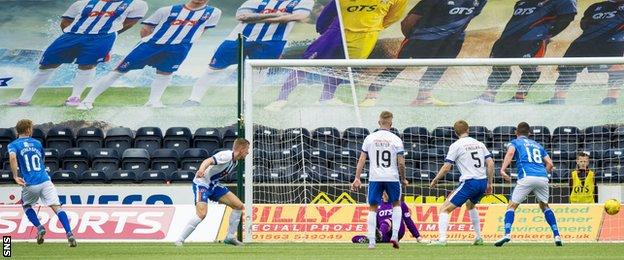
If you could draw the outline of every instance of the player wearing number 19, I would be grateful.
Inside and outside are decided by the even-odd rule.
[[[522,122],[517,126],[516,135],[518,137],[510,142],[501,168],[500,173],[505,181],[511,182],[510,176],[505,172],[514,158],[516,161],[518,181],[513,191],[509,205],[504,217],[504,223],[505,235],[499,241],[495,242],[495,246],[500,247],[511,240],[511,228],[514,221],[516,208],[523,202],[530,193],[533,193],[539,202],[539,205],[543,212],[546,221],[552,230],[556,246],[562,246],[562,242],[559,233],[554,212],[548,207],[549,187],[548,172],[552,172],[553,166],[553,162],[543,147],[535,141],[528,138],[530,128],[527,122]]]
[[[352,191],[357,190],[361,185],[360,177],[368,156],[370,163],[369,174],[368,199],[369,209],[367,221],[367,237],[369,241],[369,249],[375,248],[376,227],[377,209],[382,200],[384,190],[388,196],[388,201],[392,203],[392,234],[390,240],[394,248],[399,249],[398,237],[401,224],[402,209],[401,208],[401,186],[408,184],[405,175],[405,163],[403,142],[398,136],[389,131],[392,126],[393,113],[384,110],[380,115],[378,123],[379,123],[380,129],[366,137],[362,145],[362,150],[357,164],[356,175],[351,187]]]
[[[77,244],[71,230],[70,223],[67,215],[62,209],[57,192],[43,164],[45,160],[42,145],[38,140],[31,138],[33,125],[32,121],[27,119],[23,119],[17,122],[16,128],[19,138],[9,144],[7,148],[9,154],[10,166],[14,179],[18,185],[22,186],[22,196],[23,206],[26,216],[37,229],[37,243],[42,245],[46,232],[45,228],[40,222],[35,211],[32,207],[40,198],[43,204],[52,208],[65,230],[70,246],[74,248]]]

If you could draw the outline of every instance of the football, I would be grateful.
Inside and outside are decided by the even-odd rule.
[[[615,199],[610,199],[606,201],[604,205],[605,212],[610,215],[614,215],[618,213],[620,210],[621,205],[619,201]]]

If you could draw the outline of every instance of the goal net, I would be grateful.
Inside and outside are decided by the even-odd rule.
[[[567,205],[570,201],[572,172],[576,167],[577,153],[589,153],[589,167],[595,174],[597,204],[611,198],[621,199],[624,176],[624,103],[615,99],[624,80],[624,58],[542,58],[538,59],[452,59],[416,60],[246,60],[244,73],[246,138],[253,140],[253,151],[247,159],[245,178],[246,202],[245,241],[314,241],[322,238],[313,229],[319,227],[310,224],[326,221],[321,213],[312,210],[314,205],[343,204],[356,204],[365,208],[368,162],[362,177],[364,189],[350,191],[362,142],[367,135],[376,130],[379,112],[386,110],[394,113],[393,131],[403,139],[406,151],[407,177],[410,183],[403,191],[404,199],[410,206],[415,223],[425,238],[435,238],[437,234],[437,211],[428,207],[439,205],[458,186],[459,172],[455,167],[436,188],[429,188],[429,184],[443,163],[449,145],[457,139],[451,127],[456,120],[465,119],[470,125],[470,135],[485,143],[492,153],[496,165],[494,194],[483,199],[482,204],[507,204],[513,185],[504,182],[498,173],[509,141],[515,138],[515,126],[523,120],[531,125],[531,137],[544,145],[556,165],[551,177],[550,203]],[[331,226],[342,237],[326,237],[332,241],[350,241],[350,235],[367,232],[365,222],[358,226],[350,226],[350,214],[339,227]],[[574,223],[596,233],[584,241],[597,241],[603,219],[601,207],[589,207],[582,213],[600,215],[588,223]],[[460,209],[451,220],[458,222],[449,231],[449,239],[467,241],[473,238],[457,236],[467,215]],[[489,215],[504,214],[504,207],[500,207],[482,218],[482,229],[490,229],[488,221],[496,222],[492,232],[500,236],[501,220]],[[575,216],[560,205],[554,207],[562,219]],[[536,216],[542,216],[534,204],[521,207]],[[550,234],[548,225],[538,226],[542,234]],[[510,171],[515,183],[516,169],[512,163]],[[279,236],[284,232],[295,232],[298,236]],[[283,205],[284,208],[264,207],[260,205]],[[529,196],[527,203],[536,203],[535,197]],[[531,240],[550,241],[545,236]],[[499,237],[483,237],[490,241]],[[560,229],[577,227],[563,225]]]

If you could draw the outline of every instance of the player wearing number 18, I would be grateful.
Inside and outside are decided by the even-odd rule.
[[[389,131],[392,126],[393,114],[388,111],[383,111],[379,117],[379,122],[380,129],[366,137],[362,145],[362,151],[359,158],[356,170],[356,175],[351,187],[353,191],[357,190],[361,185],[360,177],[368,156],[370,163],[369,174],[368,199],[369,209],[367,221],[367,237],[369,241],[369,249],[375,248],[377,209],[382,200],[384,190],[388,196],[388,200],[392,205],[392,234],[390,240],[394,248],[399,249],[398,237],[401,224],[402,209],[401,206],[401,186],[408,184],[405,175],[405,163],[403,142],[398,136]]]
[[[40,222],[32,205],[41,199],[43,204],[52,208],[65,230],[70,246],[74,248],[77,244],[71,230],[70,223],[67,215],[62,209],[57,192],[44,166],[44,152],[41,144],[38,140],[31,138],[33,125],[32,121],[27,119],[23,119],[17,122],[16,128],[19,138],[10,143],[7,148],[9,154],[10,166],[14,179],[18,185],[22,186],[22,196],[23,206],[26,216],[37,229],[37,243],[42,245],[46,231],[44,227]]]
[[[562,242],[560,237],[554,212],[548,207],[549,191],[549,185],[548,172],[552,172],[553,168],[553,162],[543,147],[535,141],[528,138],[530,126],[525,122],[521,122],[517,127],[516,134],[517,138],[513,140],[509,143],[507,152],[500,170],[501,175],[505,181],[511,182],[511,177],[505,172],[514,158],[516,162],[518,181],[512,193],[510,202],[504,217],[504,223],[505,235],[499,241],[495,242],[495,246],[499,247],[511,240],[511,228],[514,221],[516,208],[523,202],[530,193],[533,193],[537,199],[540,207],[544,214],[545,219],[553,233],[554,239],[556,246],[562,246]]]

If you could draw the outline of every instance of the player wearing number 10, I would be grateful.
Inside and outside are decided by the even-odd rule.
[[[17,122],[16,128],[19,138],[12,142],[7,146],[12,174],[14,179],[18,185],[22,186],[22,201],[26,216],[34,226],[38,229],[37,236],[37,243],[42,245],[46,231],[44,227],[40,222],[32,206],[40,199],[44,205],[49,206],[53,209],[66,232],[70,247],[76,247],[76,241],[71,231],[70,223],[67,215],[62,209],[57,192],[43,164],[44,160],[44,154],[42,146],[38,140],[31,138],[33,124],[31,120],[24,119]],[[18,173],[21,173],[21,178]]]
[[[382,200],[384,190],[388,196],[388,200],[392,205],[392,234],[390,240],[394,248],[399,249],[398,237],[401,224],[402,211],[401,204],[401,185],[407,185],[407,181],[405,177],[405,163],[403,142],[398,136],[389,131],[392,126],[393,114],[388,111],[384,111],[380,114],[379,121],[380,129],[366,137],[362,145],[362,152],[359,158],[356,170],[356,175],[351,187],[353,191],[357,190],[361,185],[360,177],[368,156],[370,163],[369,174],[368,199],[369,209],[367,221],[367,237],[369,241],[369,249],[375,248],[377,209]]]
[[[514,221],[516,208],[523,202],[531,192],[535,195],[544,214],[545,219],[552,230],[556,246],[562,246],[562,242],[559,233],[554,212],[548,207],[549,187],[548,172],[552,172],[553,166],[552,161],[545,149],[537,142],[528,138],[530,128],[527,122],[521,122],[517,127],[516,133],[517,139],[512,140],[509,144],[500,172],[504,180],[511,182],[510,176],[505,172],[507,168],[511,163],[512,159],[516,159],[518,181],[513,191],[510,203],[504,217],[504,222],[505,236],[496,242],[495,246],[500,247],[511,240],[511,228]]]

